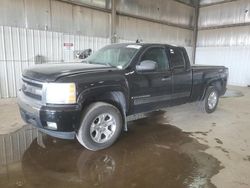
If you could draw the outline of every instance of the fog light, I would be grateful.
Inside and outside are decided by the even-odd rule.
[[[57,128],[57,124],[54,122],[47,122],[47,126],[48,128],[56,130]]]

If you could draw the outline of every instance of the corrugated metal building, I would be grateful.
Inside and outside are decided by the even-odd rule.
[[[126,42],[141,39],[145,42],[154,42],[169,43],[186,47],[191,58],[193,54],[194,40],[195,16],[195,1],[191,0],[171,0],[167,1],[161,0],[152,1],[144,0],[116,0],[114,4],[116,9],[112,9],[112,0],[22,0],[0,0],[0,94],[0,98],[15,97],[17,90],[20,86],[21,73],[23,69],[33,65],[38,61],[42,61],[47,63],[60,62],[67,62],[73,59],[74,50],[82,50],[88,48],[96,50],[111,42],[111,39],[117,42]],[[70,44],[70,48],[65,47],[65,44]],[[115,20],[112,19],[115,12]]]
[[[185,46],[189,54],[191,61],[196,54],[196,64],[201,64],[224,65],[230,68],[230,75],[229,84],[244,86],[250,84],[250,67],[248,61],[250,54],[250,24],[249,26],[250,17],[249,13],[250,3],[248,0],[239,0],[235,1],[221,0],[201,0],[198,8],[196,0],[158,0],[154,1],[142,0],[22,0],[0,0],[0,98],[15,97],[17,90],[20,86],[20,79],[22,70],[41,61],[46,63],[63,62],[67,62],[72,61],[75,50],[82,50],[90,47],[94,51],[111,42],[133,42],[137,39],[141,39],[145,42],[153,42],[168,43],[178,45]],[[64,45],[70,43],[70,48]],[[111,2],[114,1],[114,9]],[[197,16],[199,11],[199,19]]]
[[[226,0],[201,0],[200,3],[198,27],[198,34],[196,58],[196,63],[199,64],[224,65],[228,67],[230,72],[229,83],[233,85],[245,86],[250,84],[250,12],[250,0],[236,0],[232,1]]]

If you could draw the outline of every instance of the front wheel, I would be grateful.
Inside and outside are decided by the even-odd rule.
[[[203,100],[202,102],[201,100],[201,108],[203,112],[210,113],[214,112],[216,110],[219,100],[219,93],[216,87],[212,86],[211,86],[207,88],[206,94]]]
[[[80,127],[78,131],[76,136],[80,144],[81,144],[88,149],[94,151],[104,149],[112,145],[118,138],[121,132],[122,128],[122,117],[120,111],[114,106],[107,103],[101,102],[96,102],[87,107],[84,111],[83,116]]]

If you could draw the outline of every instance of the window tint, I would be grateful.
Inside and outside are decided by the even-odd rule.
[[[170,48],[170,54],[171,64],[173,68],[184,68],[185,66],[185,60],[183,54],[181,50],[177,48]]]
[[[169,69],[169,63],[166,55],[165,50],[164,48],[156,47],[155,48],[151,48],[144,53],[141,58],[141,61],[147,60],[151,60],[156,62],[157,64],[157,69],[158,71],[165,70]]]

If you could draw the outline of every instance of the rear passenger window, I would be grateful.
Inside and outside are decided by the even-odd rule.
[[[176,69],[180,68],[184,68],[185,66],[185,59],[183,53],[180,49],[176,48],[171,48],[169,49],[171,64],[172,68],[176,68]]]

